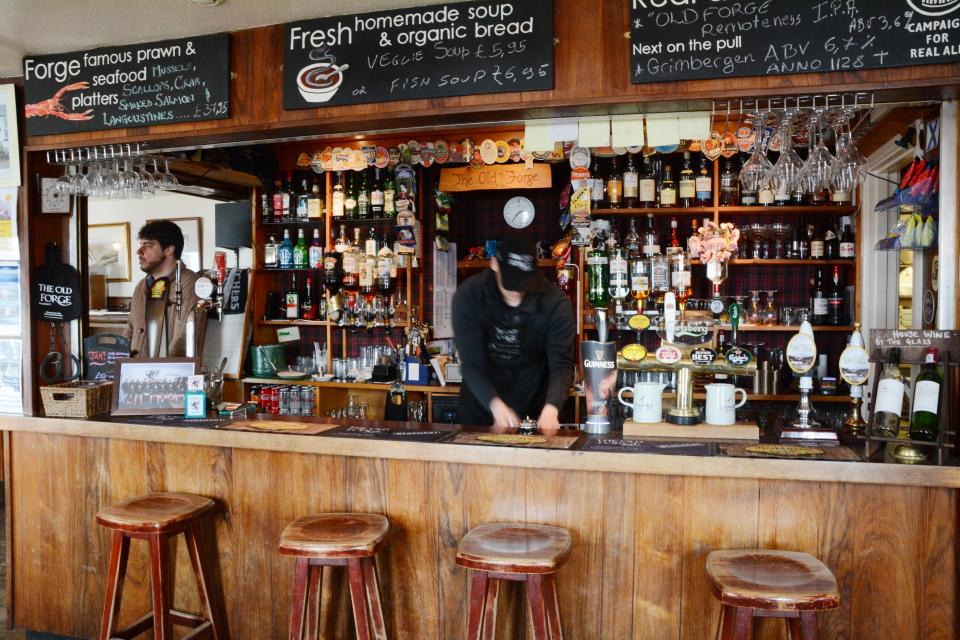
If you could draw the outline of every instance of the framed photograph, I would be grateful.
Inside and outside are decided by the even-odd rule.
[[[119,223],[97,224],[88,225],[87,242],[89,268],[98,267],[98,271],[106,276],[107,282],[131,282],[131,263],[130,226],[128,222]]]
[[[183,218],[168,218],[169,221],[174,223],[180,228],[183,233],[184,239],[184,246],[181,259],[185,266],[195,272],[201,270],[203,245],[202,236],[202,217],[185,217]],[[147,223],[155,222],[157,219],[149,219]]]
[[[18,124],[14,84],[0,85],[0,187],[15,187],[21,185],[20,170],[20,155],[17,125]]]
[[[141,415],[184,414],[188,379],[199,372],[199,361],[192,358],[161,358],[139,359],[121,358],[116,361],[111,415]]]

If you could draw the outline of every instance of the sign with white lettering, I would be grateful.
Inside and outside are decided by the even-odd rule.
[[[793,0],[759,0],[743,2],[708,0],[627,0],[631,18],[631,77],[634,84],[666,81],[747,76],[776,76],[799,73],[841,71],[932,64],[960,61],[960,0],[813,0],[804,3]]]
[[[107,47],[86,51],[24,58],[24,112],[28,135],[43,135],[227,118],[229,114],[229,34],[215,34],[205,36],[117,47]]]
[[[435,97],[551,89],[553,85],[553,0],[503,0],[495,2],[473,1],[316,19],[286,24],[284,47],[284,109],[295,109]]]

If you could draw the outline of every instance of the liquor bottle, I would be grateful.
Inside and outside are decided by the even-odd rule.
[[[296,283],[296,275],[291,273],[291,282],[290,287],[285,297],[286,318],[293,320],[298,319],[300,309],[299,298],[300,298]]]
[[[276,242],[275,237],[271,235],[264,247],[264,267],[269,269],[278,267],[278,246]]]
[[[811,247],[810,242],[810,233],[809,226],[805,224],[801,221],[799,235],[800,236],[799,253],[799,259],[805,260],[810,258]]]
[[[832,284],[827,297],[828,313],[827,324],[834,326],[841,326],[846,324],[844,301],[844,290],[840,283],[840,279],[839,266],[834,266]]]
[[[677,302],[681,305],[685,304],[692,294],[692,282],[691,265],[686,255],[681,252],[672,255],[670,259],[670,278],[671,288],[675,295]]]
[[[395,280],[395,274],[396,274],[391,255],[384,253],[387,255],[380,255],[377,259],[376,288],[380,294],[387,296],[392,292]]]
[[[349,293],[353,293],[357,291],[359,287],[359,279],[358,258],[357,253],[351,246],[343,252],[342,257],[343,274],[342,279],[342,288]]]
[[[364,244],[365,250],[365,254],[368,256],[377,256],[379,248],[379,244],[375,228],[372,225],[369,229],[368,236]]]
[[[669,256],[684,252],[680,244],[678,236],[678,223],[676,218],[671,218],[670,227],[671,227],[669,244],[664,253]]]
[[[822,268],[818,267],[816,273],[810,292],[810,299],[811,323],[815,325],[823,325],[827,324],[829,311],[827,296],[823,284],[823,279]]]
[[[660,254],[660,248],[658,235],[654,225],[654,218],[653,214],[647,214],[647,228],[643,235],[642,246],[642,253],[645,258]]]
[[[663,178],[660,183],[659,202],[659,207],[677,207],[677,191],[676,184],[672,176],[672,165],[666,164],[663,169]]]
[[[374,169],[374,175],[370,193],[370,212],[372,217],[377,218],[383,217],[384,213],[384,193],[382,180],[379,167]]]
[[[370,189],[368,177],[368,171],[361,171],[360,174],[359,186],[357,190],[357,217],[361,219],[365,219],[370,217]]]
[[[749,181],[751,184],[745,186],[740,180],[738,175],[737,182],[740,191],[739,196],[740,206],[756,206],[758,203],[758,191],[754,181]],[[744,165],[748,159],[745,155],[740,155],[740,167],[739,171],[742,175]]]
[[[656,175],[649,157],[643,157],[642,172],[639,177],[638,198],[638,206],[642,208],[650,208],[656,206]]]
[[[816,225],[810,225],[808,228],[808,235],[810,242],[810,259],[824,259],[825,255],[824,239],[820,234]]]
[[[344,210],[345,190],[343,184],[343,172],[337,171],[336,182],[333,188],[331,211],[332,217],[336,219],[344,217]]]
[[[635,161],[635,155],[628,152],[622,180],[623,188],[623,198],[624,206],[628,208],[633,208],[637,207],[639,188],[639,175]]]
[[[389,218],[395,218],[397,213],[395,201],[396,190],[394,174],[392,170],[388,170],[384,179],[383,186],[384,199],[383,212],[384,217]]]
[[[306,222],[309,217],[308,208],[311,192],[308,185],[308,180],[304,178],[301,182],[301,189],[296,198],[296,218],[298,222]]]
[[[695,179],[696,201],[696,205],[703,207],[712,206],[712,178],[707,158],[701,156],[700,166]]]
[[[340,227],[340,232],[334,243],[334,250],[339,253],[343,253],[349,249],[350,245],[350,241],[345,230],[347,225],[341,224]]]
[[[356,219],[358,216],[357,183],[356,177],[349,173],[347,175],[347,183],[344,190],[345,194],[344,199],[344,211],[347,219]]]
[[[293,171],[288,171],[287,176],[287,180],[285,184],[285,193],[283,197],[284,210],[283,215],[285,221],[294,221],[296,217],[297,198],[296,187],[293,178]]]
[[[901,353],[899,348],[890,348],[889,361],[885,365],[878,381],[877,392],[874,402],[873,414],[871,418],[871,428],[873,435],[884,437],[894,438],[898,436],[903,404],[904,390],[904,380],[899,368]]]
[[[307,268],[309,264],[309,258],[308,249],[305,240],[303,227],[298,230],[298,238],[296,243],[293,248],[293,267],[299,269]]]
[[[831,190],[830,197],[830,204],[836,206],[849,206],[852,201],[852,194],[850,190],[845,188],[835,188]]]
[[[397,376],[391,385],[386,398],[386,402],[384,412],[384,420],[389,420],[406,421],[408,418],[408,405],[406,389],[402,381],[403,377],[404,362],[401,354],[398,353]]]
[[[768,178],[763,178],[759,186],[757,201],[759,205],[768,207],[775,205],[775,195]]]
[[[322,220],[324,215],[324,203],[323,198],[320,194],[320,186],[314,178],[308,198],[307,207],[307,216],[309,220]]]
[[[822,206],[827,204],[830,199],[830,195],[828,192],[828,187],[826,183],[819,183],[815,189],[807,194],[808,198],[808,204],[812,206]]]
[[[943,380],[938,368],[938,349],[934,347],[929,347],[926,352],[924,362],[914,384],[913,404],[910,425],[910,438],[915,440],[936,441],[939,431],[939,398],[941,385]]]
[[[731,159],[725,159],[720,177],[720,206],[737,206],[739,201],[738,184],[738,178],[733,168],[733,163]]]
[[[801,242],[800,235],[799,225],[794,225],[793,231],[793,235],[788,256],[791,259],[801,259],[800,242]]]
[[[629,293],[629,277],[627,257],[624,247],[614,244],[609,250],[609,278],[608,291],[609,297],[613,299],[616,305],[619,306]]]
[[[277,250],[278,266],[282,269],[290,269],[293,265],[293,247],[291,242],[289,230],[288,229],[284,229],[283,239]]]
[[[591,206],[591,210],[603,208],[604,204],[605,186],[605,182],[602,174],[602,170],[599,158],[594,154],[590,168]]]
[[[607,204],[609,208],[614,209],[620,208],[622,204],[623,187],[622,176],[619,169],[617,158],[611,158],[610,169],[606,181],[606,188]]]
[[[375,284],[376,284],[377,259],[375,256],[364,254],[357,257],[360,269],[359,282],[359,290],[362,296],[367,300],[371,300],[376,292]]]
[[[827,259],[835,259],[839,257],[839,244],[840,242],[836,230],[833,226],[828,226],[824,234],[824,257]]]
[[[854,259],[856,256],[856,246],[853,233],[852,233],[850,225],[845,225],[844,230],[841,236],[839,246],[839,258]]]
[[[695,247],[692,241],[698,233],[697,220],[692,218],[691,223],[691,229],[687,241],[687,253],[691,262],[699,259],[699,244]]]
[[[323,258],[324,248],[320,238],[319,229],[314,228],[313,231],[313,237],[312,242],[309,248],[308,257],[309,267],[313,269],[320,269],[323,265]]]
[[[364,245],[361,241],[360,234],[361,236],[361,230],[358,226],[353,229],[354,233],[354,237],[351,243],[351,245],[357,252],[362,253],[364,252]]]
[[[273,221],[279,223],[284,221],[284,210],[283,203],[284,191],[281,182],[278,178],[274,183],[274,190],[272,198],[273,206]]]
[[[261,222],[265,225],[274,221],[273,215],[272,198],[267,192],[266,188],[264,188],[260,196],[261,218]]]
[[[342,285],[342,277],[340,273],[340,266],[343,254],[331,253],[325,256],[323,264],[323,285],[331,297],[335,296],[339,292]]]
[[[624,244],[627,254],[627,258],[630,260],[635,260],[640,258],[641,254],[641,241],[635,227],[635,219],[631,218],[629,224],[629,230],[627,236],[625,237]]]
[[[696,183],[690,157],[690,153],[685,151],[683,155],[683,162],[680,174],[678,186],[679,196],[679,207],[693,207],[696,199]]]
[[[593,308],[606,308],[609,302],[608,289],[610,275],[608,254],[601,239],[598,237],[594,239],[593,245],[587,256],[588,284],[587,301]]]
[[[301,302],[301,312],[300,317],[306,320],[313,320],[317,319],[317,309],[313,299],[312,290],[312,278],[308,276],[306,279],[306,284],[303,298]]]

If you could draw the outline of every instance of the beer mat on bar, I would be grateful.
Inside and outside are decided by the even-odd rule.
[[[775,458],[802,459],[838,461],[859,461],[863,459],[850,448],[845,446],[826,446],[820,445],[814,446],[794,444],[721,444],[720,448],[725,456],[736,457]]]
[[[226,416],[189,419],[181,415],[150,415],[148,416],[108,416],[104,419],[110,422],[151,426],[161,426],[204,428],[213,429],[223,427],[236,419]]]
[[[267,433],[278,433],[302,435],[316,435],[337,427],[339,425],[331,424],[310,422],[270,420],[243,420],[221,427],[221,429]]]
[[[673,442],[614,438],[588,438],[582,447],[580,451],[657,454],[674,455],[711,456],[716,454],[716,444],[708,442]]]
[[[449,442],[455,444],[483,445],[492,446],[513,446],[533,448],[560,449],[570,449],[580,436],[550,435],[495,434],[483,433],[459,433]]]
[[[391,441],[436,442],[449,435],[451,431],[405,430],[401,430],[379,427],[349,426],[341,426],[322,434],[326,437],[334,437]]]

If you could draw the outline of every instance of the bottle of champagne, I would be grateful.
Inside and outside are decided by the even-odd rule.
[[[873,415],[871,417],[871,428],[873,435],[894,438],[898,436],[904,393],[904,380],[899,368],[901,352],[899,348],[891,348],[890,353],[890,361],[885,364],[878,383],[877,395],[874,399]]]
[[[939,396],[943,379],[938,369],[938,348],[932,347],[927,350],[924,363],[915,380],[910,429],[910,438],[915,440],[936,441],[939,431]]]

